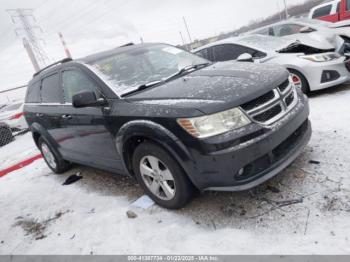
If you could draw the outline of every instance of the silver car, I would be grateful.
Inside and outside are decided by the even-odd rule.
[[[247,36],[231,38],[211,43],[197,49],[193,50],[193,52],[209,60],[217,62],[222,61],[236,60],[241,61],[249,61],[257,63],[273,63],[283,65],[289,70],[292,79],[295,85],[303,90],[304,93],[311,91],[323,89],[344,83],[350,79],[350,64],[345,57],[334,51],[324,50],[310,46],[294,39],[294,40],[268,36],[258,35],[249,35]]]
[[[246,33],[243,35],[252,35],[256,34],[263,35],[267,35],[293,39],[297,39],[301,41],[306,42],[314,47],[319,47],[324,49],[328,48],[329,49],[333,48],[342,54],[344,53],[345,44],[349,42],[350,36],[350,30],[347,28],[340,28],[342,25],[336,26],[336,24],[324,21],[304,18],[291,19],[272,24]]]

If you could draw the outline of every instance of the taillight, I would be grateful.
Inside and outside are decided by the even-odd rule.
[[[22,112],[17,114],[16,114],[10,117],[9,120],[11,120],[18,119],[24,115],[24,113]]]

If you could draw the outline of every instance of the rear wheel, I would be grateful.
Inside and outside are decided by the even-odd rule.
[[[179,165],[166,150],[155,144],[148,142],[144,142],[137,147],[133,156],[133,170],[138,182],[146,193],[160,206],[170,209],[178,209],[186,205],[190,200],[193,194],[194,190],[193,186],[185,173]]]
[[[40,150],[46,163],[51,170],[57,174],[59,174],[63,173],[71,168],[71,164],[63,159],[62,158],[62,157],[58,155],[46,141],[41,137],[40,137],[38,142]]]
[[[289,69],[290,75],[294,84],[297,88],[301,89],[303,93],[307,94],[310,92],[310,88],[307,80],[304,76],[303,74],[298,71],[293,69]]]

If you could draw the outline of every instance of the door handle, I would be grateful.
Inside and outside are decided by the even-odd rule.
[[[63,120],[64,119],[69,119],[67,120],[72,119],[72,116],[67,114],[66,115],[62,115]]]

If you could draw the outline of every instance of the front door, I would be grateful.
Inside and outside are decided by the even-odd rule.
[[[72,96],[77,93],[84,90],[89,91],[94,91],[98,99],[103,96],[102,92],[93,79],[83,72],[76,68],[72,68],[67,70],[62,71],[61,78],[61,82],[64,92],[64,105],[61,112],[62,126],[64,133],[60,140],[61,149],[64,155],[71,159],[91,165],[98,166],[110,169],[121,169],[121,159],[117,152],[114,139],[111,134],[106,118],[109,113],[108,109],[104,107],[96,107],[74,108],[72,104]]]

